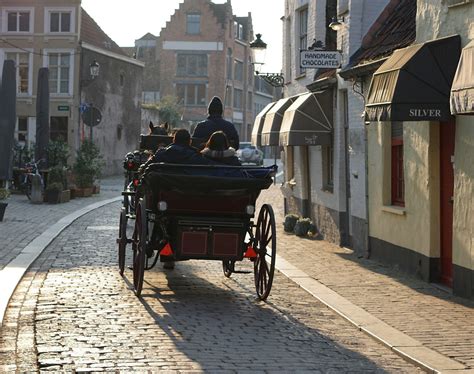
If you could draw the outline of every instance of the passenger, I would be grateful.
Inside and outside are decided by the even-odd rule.
[[[157,150],[154,156],[146,164],[163,162],[167,163],[184,164],[207,165],[211,164],[211,162],[202,156],[197,149],[191,146],[191,140],[190,133],[185,129],[178,129],[174,134],[172,143],[164,148]]]
[[[193,133],[193,138],[204,139],[205,143],[213,133],[217,131],[222,131],[226,134],[229,144],[235,149],[239,149],[239,136],[233,124],[222,117],[223,111],[223,105],[221,99],[214,95],[208,106],[208,110],[209,116],[205,121],[198,123]]]
[[[237,158],[235,149],[229,146],[227,137],[223,131],[215,131],[211,136],[206,144],[205,148],[200,152],[204,157],[216,162],[228,165],[235,166],[240,166],[241,164],[238,158]]]

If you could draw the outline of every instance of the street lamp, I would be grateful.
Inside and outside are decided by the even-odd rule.
[[[342,29],[344,25],[344,18],[340,19],[337,19],[337,17],[333,17],[331,22],[328,27],[335,31],[338,31]]]
[[[254,60],[253,65],[255,66],[264,64],[267,44],[261,40],[261,34],[256,34],[256,39],[250,43],[250,47],[254,53]],[[264,73],[260,72],[258,68],[255,68],[255,74],[263,79],[268,83],[275,87],[284,87],[284,78],[282,73]]]

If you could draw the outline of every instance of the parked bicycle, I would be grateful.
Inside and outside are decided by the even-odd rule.
[[[39,177],[41,188],[42,193],[44,189],[44,183],[43,178],[39,172],[39,164],[44,160],[40,159],[40,160],[28,162],[25,166],[25,170],[20,176],[20,190],[26,195],[29,200],[31,200],[31,197],[33,185],[33,180]]]

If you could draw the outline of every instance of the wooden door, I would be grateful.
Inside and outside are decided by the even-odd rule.
[[[455,120],[440,123],[440,215],[441,263],[441,282],[452,288],[452,256],[453,212],[454,171],[453,167],[455,140]]]

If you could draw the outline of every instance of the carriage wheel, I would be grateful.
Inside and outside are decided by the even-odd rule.
[[[125,262],[125,256],[127,241],[127,222],[128,220],[126,210],[124,207],[122,207],[120,217],[119,229],[118,252],[118,258],[119,270],[121,276],[124,272]]]
[[[274,213],[271,205],[266,204],[261,207],[256,226],[255,242],[257,257],[254,263],[254,276],[257,295],[260,300],[265,300],[268,296],[270,292],[274,275],[276,255],[276,230]]]
[[[228,279],[231,275],[235,270],[235,261],[233,260],[223,260],[223,270],[224,274]]]
[[[147,226],[148,226],[146,210],[145,199],[141,198],[137,206],[135,226],[137,241],[134,252],[133,275],[133,280],[135,295],[140,296],[142,290],[144,277],[146,254],[147,237],[148,233]]]

